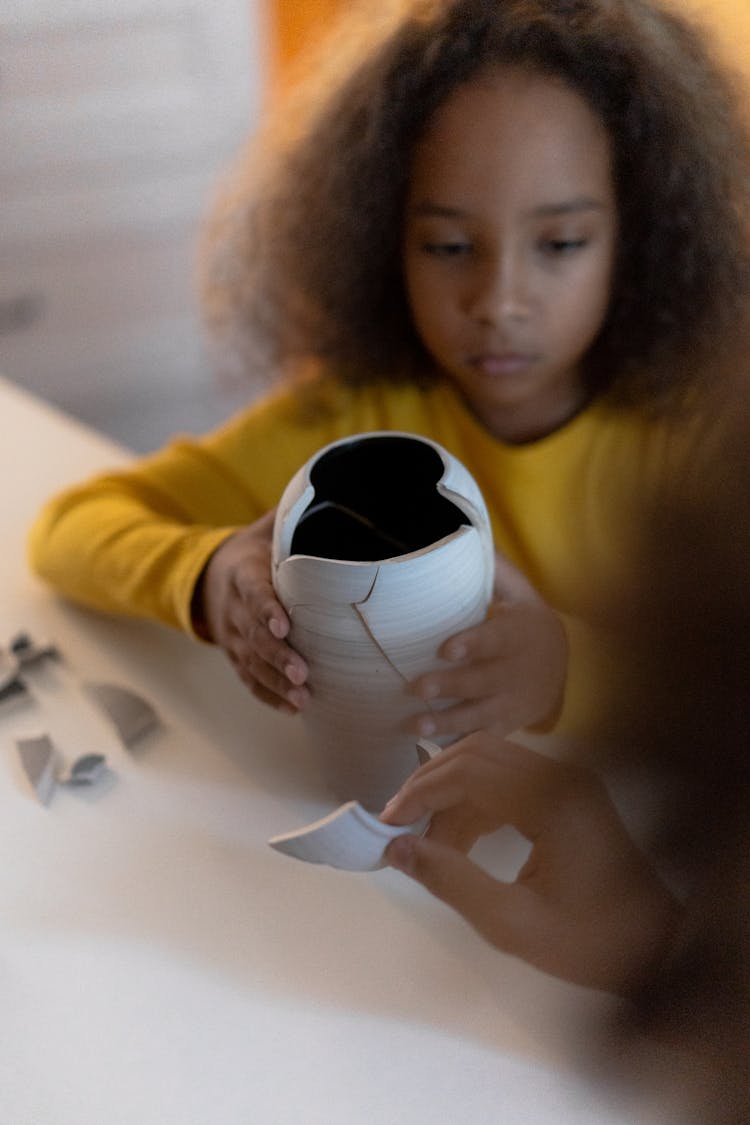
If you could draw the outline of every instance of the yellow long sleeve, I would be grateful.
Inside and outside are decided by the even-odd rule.
[[[182,438],[124,471],[103,475],[66,491],[49,501],[30,530],[29,555],[32,568],[64,596],[103,611],[147,617],[192,633],[191,605],[197,581],[208,559],[225,538],[273,508],[291,476],[321,446],[347,435],[376,430],[417,432],[442,444],[471,470],[483,492],[490,514],[496,547],[527,575],[543,598],[565,618],[570,644],[570,669],[561,725],[576,727],[578,716],[590,711],[596,678],[608,659],[597,651],[602,637],[584,625],[634,580],[634,547],[639,544],[640,515],[665,482],[679,488],[680,473],[696,447],[691,427],[671,426],[599,401],[545,439],[522,446],[505,445],[483,430],[450,388],[442,384],[428,391],[390,385],[353,390],[327,384],[314,394],[276,393],[243,413],[215,432],[199,439]]]

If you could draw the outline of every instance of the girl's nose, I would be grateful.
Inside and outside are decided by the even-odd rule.
[[[530,298],[523,264],[508,257],[487,262],[477,271],[471,291],[468,311],[473,318],[487,324],[500,324],[527,319],[530,312]]]

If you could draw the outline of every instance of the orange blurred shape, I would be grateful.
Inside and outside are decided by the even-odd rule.
[[[291,65],[300,53],[320,36],[343,9],[346,0],[270,0],[270,31],[272,43],[271,72],[270,76],[272,86],[277,87],[283,83]]]

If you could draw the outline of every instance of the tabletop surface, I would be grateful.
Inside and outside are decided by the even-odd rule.
[[[305,864],[273,852],[266,839],[330,812],[335,804],[322,786],[299,724],[255,703],[219,652],[158,626],[91,613],[60,601],[29,574],[23,557],[27,527],[43,500],[62,485],[128,461],[128,453],[0,379],[1,454],[4,488],[0,566],[0,644],[21,630],[56,643],[64,657],[29,676],[33,700],[0,710],[0,992],[0,1125],[271,1125],[451,1123],[634,1122],[636,1112],[588,1083],[573,1067],[578,1038],[570,1032],[579,1013],[596,1009],[598,998],[560,984],[489,948],[459,917],[392,869],[358,875]],[[105,792],[59,790],[47,808],[37,802],[20,766],[15,739],[45,732],[68,760],[86,752],[106,753],[117,782]],[[118,683],[151,701],[163,726],[128,751],[82,689],[88,679]],[[509,837],[490,842],[485,859],[500,872],[519,862],[518,844]]]

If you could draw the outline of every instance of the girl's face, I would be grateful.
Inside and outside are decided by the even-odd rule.
[[[554,78],[516,68],[497,68],[457,89],[436,113],[414,153],[405,221],[404,252],[406,286],[413,319],[422,341],[441,371],[453,382],[476,417],[495,436],[510,443],[534,440],[558,428],[584,405],[586,395],[580,373],[581,360],[601,328],[608,307],[616,246],[617,216],[609,140],[604,125],[578,94]]]

